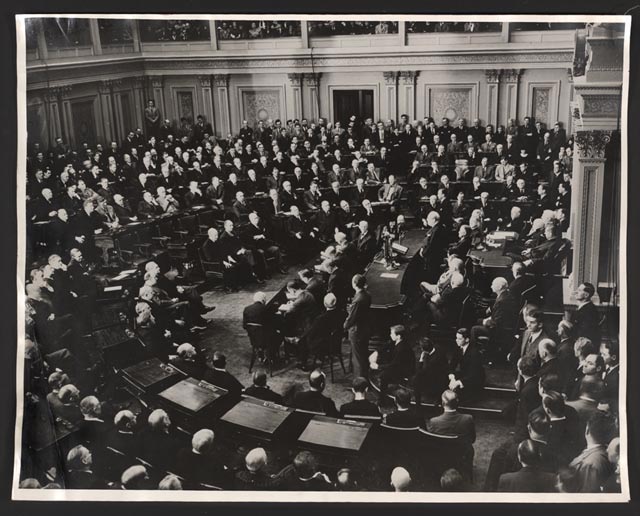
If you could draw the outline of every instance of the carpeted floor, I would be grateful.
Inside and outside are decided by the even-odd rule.
[[[251,376],[248,371],[251,354],[251,350],[246,332],[242,327],[242,312],[245,306],[253,302],[253,294],[258,291],[266,292],[268,299],[277,292],[287,279],[296,277],[297,269],[291,268],[289,274],[278,274],[262,285],[252,285],[236,293],[226,293],[221,290],[211,290],[204,293],[203,297],[206,304],[215,305],[216,309],[204,316],[212,321],[207,329],[200,334],[198,345],[212,352],[216,350],[223,351],[227,358],[227,370],[233,374],[246,386],[251,385]],[[508,425],[497,419],[479,418],[476,421],[477,439],[475,445],[474,475],[473,490],[480,490],[483,484],[491,453],[495,447],[508,437]],[[307,385],[308,374],[297,368],[293,362],[283,368],[273,372],[274,376],[268,379],[271,388],[285,396],[294,389],[304,389]],[[330,382],[329,367],[326,363],[324,369],[328,377],[328,382],[325,393],[333,399],[338,407],[343,404],[352,400],[350,388],[352,376],[349,372],[348,358],[344,359],[348,374],[343,373],[339,364],[334,364],[335,382]],[[348,342],[344,342],[343,355],[348,357]],[[368,394],[373,402],[377,400],[377,394],[373,391]]]

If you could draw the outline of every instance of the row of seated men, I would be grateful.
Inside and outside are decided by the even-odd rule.
[[[107,150],[99,143],[94,150],[85,143],[74,152],[58,137],[47,158],[37,142],[30,153],[28,162],[29,172],[50,170],[57,175],[68,165],[90,171],[95,165],[103,170],[125,168],[125,175],[131,175],[140,170],[158,169],[164,155],[185,171],[192,168],[192,161],[196,160],[201,167],[215,167],[221,171],[223,166],[234,165],[236,158],[242,167],[263,166],[262,157],[282,171],[289,172],[298,165],[290,159],[311,160],[328,169],[336,162],[343,168],[351,166],[351,157],[374,160],[377,168],[389,168],[391,157],[405,161],[414,157],[427,164],[427,155],[447,154],[451,158],[476,152],[492,157],[496,163],[504,153],[513,165],[523,159],[549,166],[553,159],[560,159],[563,167],[570,169],[572,141],[558,122],[552,131],[538,131],[528,116],[523,126],[512,125],[506,134],[494,133],[493,126],[482,127],[478,121],[469,129],[461,119],[455,128],[450,127],[447,119],[443,118],[441,127],[436,127],[432,119],[410,122],[404,114],[396,132],[391,120],[385,128],[381,120],[375,126],[371,119],[364,126],[354,117],[346,131],[338,123],[326,125],[324,118],[297,131],[276,127],[273,135],[269,129],[259,129],[256,133],[245,120],[237,136],[219,140],[209,130],[192,141],[177,141],[170,131],[160,137],[130,133],[122,143],[111,142]],[[213,175],[222,175],[214,169]]]

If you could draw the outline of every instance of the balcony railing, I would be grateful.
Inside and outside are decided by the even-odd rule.
[[[216,22],[216,30],[218,41],[241,40],[253,40],[298,37],[301,35],[301,23],[297,21],[259,20],[261,21],[222,21]]]

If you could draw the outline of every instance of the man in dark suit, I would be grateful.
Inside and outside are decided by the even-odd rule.
[[[344,324],[344,329],[348,331],[349,339],[353,356],[354,375],[368,377],[368,350],[370,326],[372,322],[370,313],[371,299],[370,295],[366,290],[366,280],[363,275],[357,274],[352,279],[352,287],[355,292],[352,302],[348,309],[348,316]]]
[[[521,341],[516,343],[507,357],[509,361],[515,364],[520,357],[527,356],[532,356],[539,364],[538,345],[541,340],[549,338],[544,329],[543,324],[543,313],[539,310],[534,310],[525,315],[524,317],[527,328],[523,334]]]
[[[298,276],[306,285],[305,289],[312,294],[318,306],[320,306],[323,302],[327,291],[327,287],[321,276],[316,274],[310,269],[304,269],[298,272]]]
[[[565,374],[565,370],[562,363],[558,358],[558,347],[555,341],[551,339],[542,339],[538,344],[538,355],[540,359],[540,368],[537,375],[540,377],[550,374],[557,375],[562,381],[566,380]]]
[[[541,404],[541,397],[539,391],[539,384],[538,365],[534,359],[528,355],[519,359],[517,363],[517,369],[520,379],[517,385],[517,399],[515,403],[515,420],[514,429],[515,437],[518,441],[527,437],[527,426],[529,419],[529,414]]]
[[[542,409],[547,416],[550,422],[550,430],[548,438],[548,443],[558,452],[558,465],[565,465],[575,457],[584,446],[584,434],[580,434],[580,421],[576,410],[572,407],[566,405],[563,395],[555,391],[546,391],[542,397]],[[540,411],[537,408],[534,412]]]
[[[182,449],[178,452],[177,459],[176,472],[186,479],[186,488],[194,489],[199,487],[199,484],[205,484],[223,488],[230,487],[232,477],[230,471],[221,461],[214,448],[214,441],[215,435],[213,431],[209,429],[202,429],[193,434],[190,447]]]
[[[292,214],[286,220],[286,231],[288,238],[287,253],[300,263],[310,254],[310,250],[315,249],[314,243],[315,233],[308,230],[306,222],[303,218],[297,206],[293,205],[290,209]]]
[[[65,475],[65,487],[68,489],[108,489],[107,483],[94,472],[92,456],[91,452],[84,445],[77,445],[70,450],[66,457],[65,465],[67,471]]]
[[[174,466],[175,458],[180,448],[181,440],[173,429],[171,421],[167,413],[162,409],[156,409],[149,414],[147,421],[148,425],[141,434],[141,441],[142,449],[141,456],[154,464],[154,466],[171,469]]]
[[[253,252],[257,259],[258,274],[261,277],[269,273],[268,268],[268,260],[272,258],[275,262],[275,269],[283,274],[287,272],[283,265],[280,248],[270,233],[269,228],[261,222],[259,215],[255,211],[248,214],[249,223],[245,228],[243,233],[245,246]]]
[[[240,395],[244,387],[233,375],[226,370],[226,358],[224,354],[216,350],[213,355],[212,363],[213,367],[212,369],[208,368],[204,374],[203,380],[214,385],[225,389],[232,395]]]
[[[79,407],[84,419],[80,425],[81,429],[82,440],[96,446],[103,446],[104,442],[104,437],[109,427],[102,417],[101,402],[94,396],[87,396],[80,401]]]
[[[287,283],[287,296],[290,300],[277,309],[284,317],[284,334],[288,337],[294,337],[300,339],[310,328],[320,309],[313,295],[304,289],[305,285],[299,280],[292,280]]]
[[[374,403],[366,399],[366,394],[368,390],[369,383],[367,379],[362,377],[357,377],[353,380],[351,389],[354,395],[354,400],[343,404],[340,408],[340,417],[357,416],[367,416],[380,418],[381,416],[378,406]]]
[[[412,377],[415,371],[415,356],[411,346],[407,340],[405,327],[401,325],[395,325],[390,328],[390,339],[392,343],[392,347],[387,360],[381,360],[382,364],[378,364],[378,353],[373,354],[370,367],[375,370],[380,370],[380,390],[381,394],[386,394],[387,387],[389,383],[397,383],[406,378]]]
[[[619,367],[618,346],[616,342],[612,341],[606,341],[601,343],[600,348],[600,355],[602,356],[605,366],[605,370],[603,374],[604,388],[603,397],[610,399],[617,400],[619,395]]]
[[[105,435],[105,445],[109,447],[113,448],[129,457],[135,457],[139,450],[140,442],[139,436],[136,430],[137,424],[136,416],[130,410],[120,410],[114,418],[114,427]]]
[[[361,220],[358,224],[359,234],[356,241],[356,246],[358,255],[357,259],[358,265],[360,270],[364,270],[367,265],[371,262],[378,248],[375,236],[369,231],[369,223],[365,220]]]
[[[416,408],[411,406],[411,392],[403,388],[398,388],[394,393],[396,408],[395,412],[388,414],[384,417],[384,423],[389,426],[399,428],[415,428],[424,426],[424,419],[419,414]]]
[[[446,354],[442,348],[434,345],[432,341],[427,337],[423,337],[420,342],[421,346],[421,353],[416,367],[417,371],[413,380],[414,394],[416,406],[420,407],[422,395],[424,394],[431,398],[433,397],[437,398],[447,388],[448,380],[447,372],[448,368],[448,362]]]
[[[330,352],[333,345],[342,342],[343,332],[343,325],[345,317],[344,312],[338,309],[336,295],[329,293],[324,296],[323,303],[326,310],[317,316],[313,321],[307,331],[303,334],[298,346],[298,359],[303,370],[308,370],[306,364],[309,354],[316,355],[323,355]]]
[[[477,344],[479,335],[489,337],[490,349],[484,350],[493,355],[496,359],[500,357],[504,359],[504,352],[503,348],[505,343],[509,343],[517,326],[520,306],[510,291],[507,280],[501,276],[493,279],[491,286],[492,292],[496,294],[496,298],[492,308],[489,309],[486,318],[480,321],[480,325],[473,326],[471,329],[471,344]]]
[[[322,394],[325,387],[326,377],[322,370],[316,369],[309,374],[309,390],[296,392],[293,398],[292,405],[296,408],[309,411],[322,413],[328,416],[337,417],[338,412],[334,402],[328,397]]]
[[[267,374],[263,371],[255,371],[253,374],[253,381],[252,385],[244,390],[244,393],[249,396],[263,400],[279,404],[283,404],[283,399],[281,395],[273,391],[267,384]]]
[[[427,313],[429,320],[443,327],[453,326],[457,326],[459,322],[463,307],[464,300],[470,295],[471,291],[464,283],[464,276],[458,272],[453,272],[450,277],[449,288],[444,289],[442,293],[438,293],[432,296],[430,301],[427,305]]]
[[[426,223],[429,228],[426,235],[424,243],[420,249],[419,254],[423,262],[424,271],[422,279],[431,283],[435,283],[439,275],[446,253],[448,241],[447,235],[440,223],[440,216],[437,212],[433,211],[427,214]]]
[[[615,425],[610,417],[602,413],[595,413],[587,423],[585,435],[586,439],[586,448],[570,462],[569,467],[576,471],[578,478],[578,492],[585,493],[600,493],[602,486],[611,475],[613,467],[608,459],[606,447],[613,434]]]
[[[468,399],[478,395],[484,386],[485,380],[485,372],[482,364],[482,360],[478,350],[474,346],[470,345],[469,331],[465,328],[459,328],[456,334],[456,341],[457,349],[450,364],[449,389],[456,391],[461,398]]]
[[[540,467],[540,457],[538,449],[535,443],[528,439],[521,442],[518,448],[518,459],[522,467],[519,471],[511,473],[506,473],[500,476],[497,492],[514,492],[518,493],[533,492],[555,492],[555,474],[543,471]]]
[[[293,491],[331,491],[333,486],[327,475],[319,471],[318,462],[314,456],[308,451],[301,451],[295,457],[292,464],[286,467],[274,477],[277,481],[281,480],[286,490]]]
[[[333,241],[338,223],[335,213],[331,210],[331,206],[329,200],[322,200],[320,206],[320,210],[315,214],[314,221],[314,229],[320,240],[325,244]]]
[[[441,396],[441,400],[443,411],[441,415],[431,418],[427,423],[426,427],[429,432],[442,435],[457,436],[470,450],[473,454],[473,448],[472,446],[476,439],[476,435],[475,424],[473,416],[469,414],[462,414],[457,411],[459,400],[458,394],[451,390],[445,390]]]
[[[523,263],[530,272],[542,272],[552,274],[558,274],[561,272],[562,260],[566,252],[570,247],[570,243],[566,240],[561,238],[560,229],[557,223],[553,222],[548,222],[545,226],[544,232],[546,241],[535,247],[523,251],[522,256],[526,259]]]
[[[592,302],[592,298],[595,293],[595,287],[590,283],[586,282],[579,285],[574,295],[578,305],[577,309],[573,312],[568,313],[567,319],[574,324],[576,337],[585,337],[592,341],[594,345],[599,346],[600,342],[600,330],[599,326],[600,316],[596,307]]]

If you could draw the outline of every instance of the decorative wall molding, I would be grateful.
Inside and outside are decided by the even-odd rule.
[[[143,89],[146,87],[147,81],[147,77],[145,76],[136,76],[132,78],[134,88],[139,89]]]
[[[474,83],[450,83],[452,84],[437,83],[425,84],[425,108],[427,113],[435,119],[439,119],[444,116],[448,117],[452,121],[458,118],[464,118],[468,120],[472,120],[476,118],[480,118],[479,109],[479,98],[480,84],[476,82]]]
[[[607,146],[611,140],[612,135],[612,131],[594,130],[592,131],[579,131],[576,133],[575,142],[578,152],[580,158],[601,160],[605,158],[605,152]]]
[[[583,116],[590,117],[597,117],[608,118],[617,117],[620,111],[620,104],[621,98],[617,95],[585,95],[581,95],[583,100],[582,109]]]
[[[114,68],[120,78],[139,76],[145,69],[150,73],[184,72],[190,70],[196,70],[201,74],[206,71],[213,73],[218,70],[253,70],[262,72],[279,70],[294,69],[311,72],[320,68],[351,68],[358,67],[379,68],[387,70],[404,66],[422,69],[434,65],[465,65],[482,68],[487,64],[508,65],[543,65],[565,68],[571,65],[574,56],[571,52],[559,51],[542,51],[528,52],[474,53],[462,54],[429,54],[425,53],[347,56],[333,55],[310,58],[305,56],[271,57],[258,58],[195,56],[190,53],[179,59],[172,58],[116,57],[112,56],[84,61],[80,63],[71,61],[66,63],[41,65],[34,64],[27,67],[28,90],[42,89],[57,82],[66,83],[72,80],[76,83],[93,82],[101,75],[107,76],[114,75]],[[509,82],[508,71],[504,69],[505,82]]]

